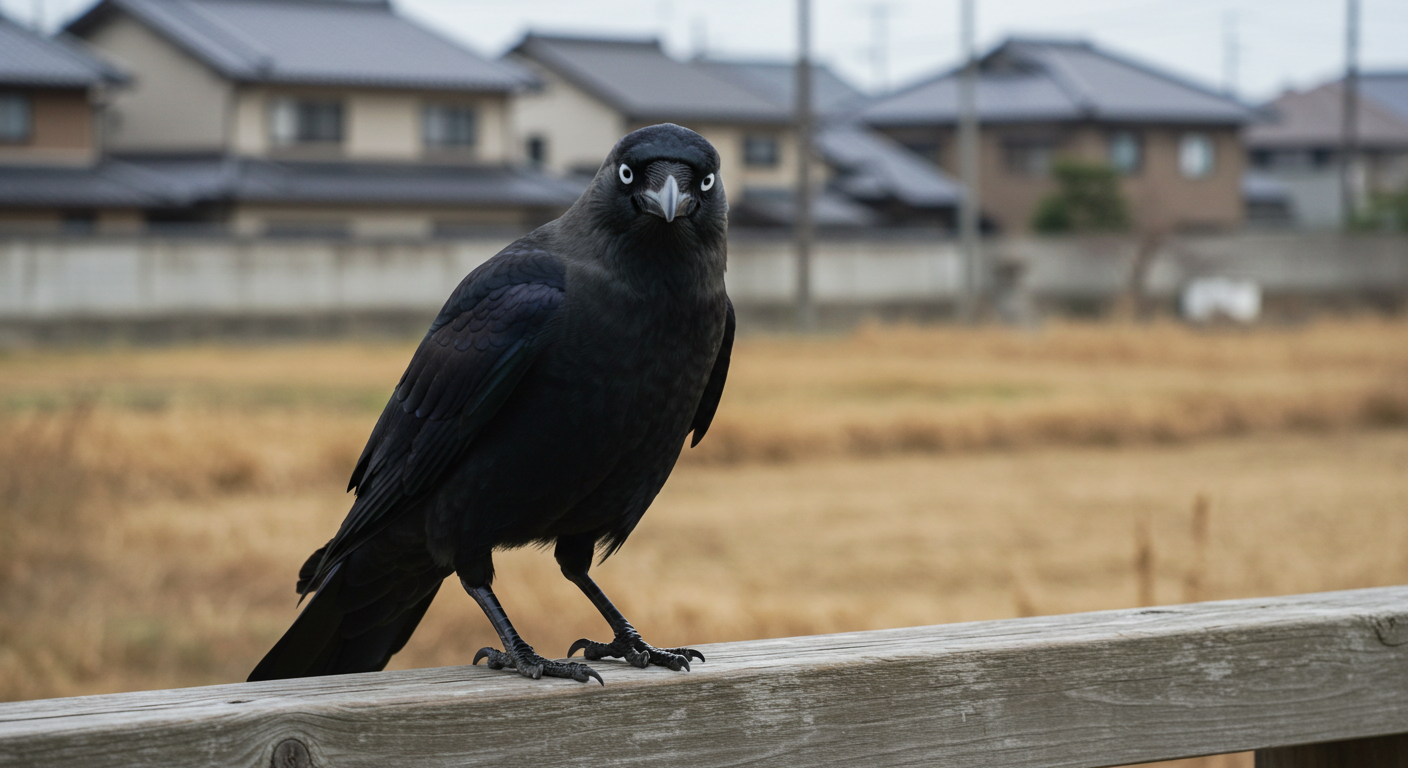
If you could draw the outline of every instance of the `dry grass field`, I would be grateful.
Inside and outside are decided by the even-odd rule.
[[[738,344],[728,391],[710,435],[682,464],[627,546],[594,574],[648,638],[670,645],[1404,583],[1408,575],[1408,322],[1362,319],[1279,328],[1201,332],[1174,325],[1055,325],[1038,332],[872,326],[837,338],[744,337]],[[0,700],[239,681],[295,615],[294,574],[305,556],[331,534],[347,509],[346,476],[412,348],[408,343],[313,344],[10,352],[0,355]],[[550,656],[606,627],[544,552],[500,554],[498,592],[524,636]],[[451,581],[395,667],[461,664],[494,637],[477,610]]]

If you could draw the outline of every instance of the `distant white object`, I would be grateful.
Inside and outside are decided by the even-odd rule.
[[[1258,318],[1261,307],[1262,293],[1259,284],[1248,280],[1238,280],[1222,277],[1198,278],[1190,282],[1183,291],[1181,304],[1184,317],[1195,322],[1206,322],[1225,317],[1240,322],[1252,322]]]

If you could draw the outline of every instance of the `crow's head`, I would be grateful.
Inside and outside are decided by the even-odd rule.
[[[596,200],[620,228],[666,235],[670,230],[688,230],[697,236],[722,228],[728,208],[720,175],[718,154],[710,143],[694,131],[672,124],[660,124],[638,130],[622,138],[611,152],[594,182]]]

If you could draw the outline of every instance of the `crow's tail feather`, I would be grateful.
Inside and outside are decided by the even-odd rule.
[[[364,611],[369,608],[388,617],[370,627],[358,626],[361,622],[344,610],[345,601],[339,598],[347,584],[343,564],[339,564],[323,578],[312,598],[287,631],[250,674],[248,681],[270,680],[383,670],[393,654],[402,649],[424,615],[439,588],[439,580],[419,599],[399,610],[404,595],[395,590],[368,604],[358,605],[355,613],[365,616]]]

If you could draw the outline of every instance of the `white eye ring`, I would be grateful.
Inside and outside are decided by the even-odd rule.
[[[629,166],[625,164],[621,164],[618,170],[618,176],[623,183],[628,185],[632,183],[634,177],[633,172]]]
[[[715,180],[715,175],[710,172],[705,178],[701,184],[701,191],[709,191],[714,186]]]

